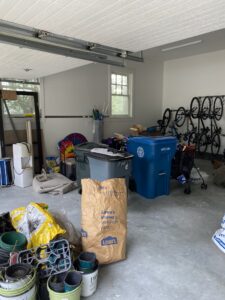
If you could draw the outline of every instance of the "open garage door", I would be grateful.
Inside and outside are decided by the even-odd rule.
[[[28,120],[31,124],[33,145],[34,161],[34,167],[35,173],[39,173],[43,165],[42,139],[41,135],[40,118],[38,100],[38,92],[16,91],[16,100],[1,99],[0,112],[0,133],[1,149],[2,157],[12,157],[12,145],[16,143],[25,142],[27,141],[27,135],[26,126]]]

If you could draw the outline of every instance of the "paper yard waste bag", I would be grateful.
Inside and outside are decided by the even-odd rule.
[[[126,247],[127,225],[127,191],[125,179],[110,179],[101,182],[89,179],[82,179],[81,221],[82,233],[82,242],[83,250],[96,253],[97,258],[100,264],[106,264],[122,260],[126,258]]]

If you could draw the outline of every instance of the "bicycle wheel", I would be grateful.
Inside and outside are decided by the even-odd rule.
[[[179,107],[177,111],[176,112],[175,116],[175,120],[174,120],[177,127],[179,127],[183,126],[184,123],[186,118],[186,112],[184,107]]]
[[[204,133],[202,133],[199,138],[198,143],[198,151],[200,154],[204,154],[207,150],[208,144],[208,139],[206,134]]]
[[[213,155],[217,155],[219,153],[221,144],[220,135],[218,134],[214,134],[212,138],[211,147],[211,152]]]
[[[213,114],[214,118],[218,121],[222,118],[223,112],[223,101],[221,97],[216,97],[214,101],[213,110]]]
[[[196,136],[196,132],[192,132],[189,136],[188,141],[188,145],[195,144],[196,144],[197,141]]]
[[[172,113],[170,109],[168,108],[164,111],[163,116],[162,123],[162,127],[166,128],[168,125],[171,119],[171,115]]]
[[[198,97],[194,97],[191,102],[190,107],[190,113],[191,117],[195,119],[198,118],[200,111],[200,101]]]
[[[202,103],[201,110],[201,116],[203,120],[205,120],[210,117],[211,109],[211,98],[209,97],[205,97]]]

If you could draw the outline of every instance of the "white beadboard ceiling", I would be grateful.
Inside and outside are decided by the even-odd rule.
[[[112,0],[114,1],[105,0],[0,0],[0,19],[34,27],[48,31],[90,41],[99,43],[132,51],[136,51],[143,50],[167,44],[209,32],[225,28],[225,19],[224,15],[225,7],[225,0],[219,0]],[[8,45],[0,44],[0,77],[29,78],[40,77],[83,65],[89,62],[80,60],[17,47]],[[33,70],[26,73],[23,68],[30,68]]]

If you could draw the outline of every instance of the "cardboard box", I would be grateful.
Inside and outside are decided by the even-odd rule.
[[[3,100],[17,100],[17,95],[16,91],[6,90],[0,90],[0,99]]]

